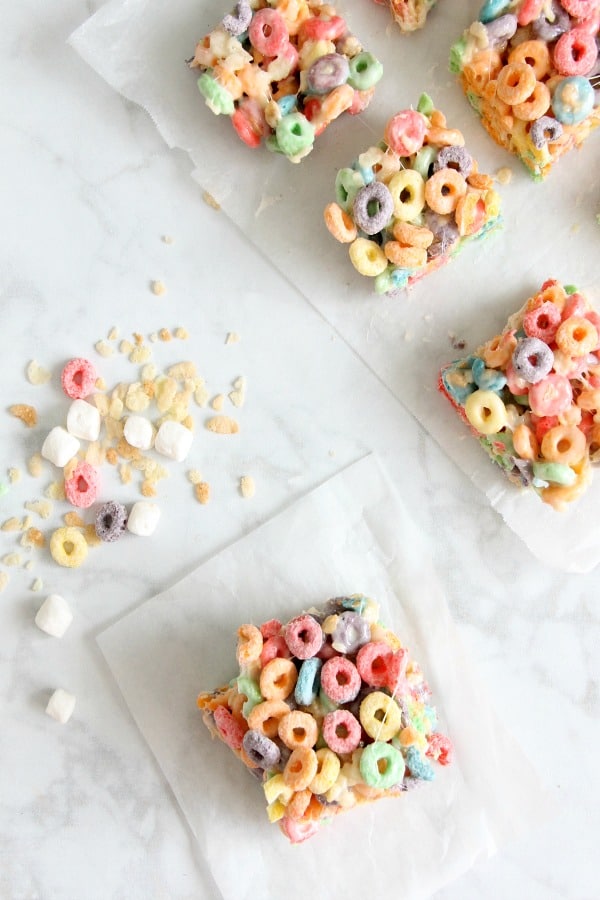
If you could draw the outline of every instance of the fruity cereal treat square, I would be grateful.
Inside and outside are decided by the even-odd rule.
[[[389,5],[393,18],[403,33],[413,32],[425,26],[428,14],[438,0],[374,0],[378,3],[384,5]]]
[[[511,316],[502,332],[486,342],[473,353],[444,367],[440,373],[439,387],[456,409],[493,461],[501,467],[511,482],[535,492],[556,510],[562,510],[584,493],[591,480],[591,464],[600,461],[600,316],[577,289],[552,280],[544,283],[539,291]]]
[[[351,166],[338,170],[335,182],[336,201],[328,204],[324,211],[325,226],[337,240],[348,245],[350,260],[359,273],[372,279],[377,294],[393,293],[408,286],[449,261],[469,242],[482,237],[500,223],[500,199],[493,187],[493,177],[479,172],[477,163],[465,147],[462,132],[448,127],[443,113],[435,108],[430,97],[423,93],[416,109],[405,109],[387,121],[382,142],[365,150]]]
[[[600,87],[600,68],[598,50],[600,19],[600,0],[486,0],[478,18],[451,49],[450,70],[459,74],[463,90],[493,139],[519,158],[537,181],[544,178],[558,158],[574,147],[579,147],[593,129],[600,125],[600,101],[596,90]]]
[[[200,70],[198,87],[212,113],[228,115],[239,138],[250,147],[257,148],[263,141],[269,150],[285,155],[291,162],[298,162],[312,151],[315,139],[330,123],[344,112],[356,115],[367,107],[383,72],[381,64],[371,53],[364,51],[334,7],[319,0],[275,0],[270,4],[262,0],[239,0],[233,11],[225,16],[219,25],[198,43],[189,67]]]
[[[429,701],[430,692],[420,668],[397,637],[378,622],[378,604],[360,594],[329,600],[321,610],[312,609],[284,625],[277,620],[239,627],[237,654],[239,673],[228,685],[198,697],[198,704],[210,733],[225,742],[263,785],[269,822],[277,822],[286,837],[294,844],[308,839],[337,814],[367,802],[398,795],[421,782],[434,779],[435,763],[450,764],[453,750],[448,738],[436,730],[436,713]]]

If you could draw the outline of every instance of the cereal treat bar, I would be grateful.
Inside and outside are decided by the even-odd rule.
[[[403,33],[407,33],[420,29],[425,25],[428,14],[432,7],[436,4],[437,0],[375,0],[377,3],[389,5],[393,17]]]
[[[592,130],[600,124],[600,66],[598,50],[600,19],[600,0],[486,0],[478,18],[451,49],[450,70],[459,74],[463,89],[486,129],[496,142],[521,159],[536,180],[544,178],[558,158],[572,148],[580,146]]]
[[[298,162],[312,151],[315,138],[335,119],[343,113],[357,114],[367,107],[383,72],[382,66],[372,54],[363,50],[357,39],[349,33],[345,20],[337,14],[335,8],[318,0],[277,0],[269,5],[265,0],[239,0],[234,10],[197,45],[190,67],[199,69],[198,87],[212,113],[229,115],[238,137],[250,147],[258,147],[264,141],[269,150],[284,154],[291,162]]]
[[[225,742],[263,785],[269,822],[278,822],[286,837],[294,844],[312,837],[324,822],[359,804],[401,794],[418,783],[434,779],[436,761],[443,766],[451,762],[452,746],[448,738],[436,730],[436,712],[429,702],[430,692],[420,669],[397,637],[378,622],[378,604],[362,595],[330,599],[321,610],[312,609],[285,624],[273,619],[258,627],[248,624],[239,627],[237,655],[239,674],[228,685],[198,697],[198,704],[210,733]]]
[[[562,510],[584,493],[591,480],[591,464],[600,461],[600,316],[576,288],[550,280],[511,317],[503,331],[484,344],[471,355],[445,366],[440,373],[439,388],[449,399],[493,461],[498,464],[512,483],[534,491],[556,510]]]
[[[373,278],[376,294],[393,293],[408,286],[450,260],[471,239],[480,238],[500,223],[500,201],[491,176],[479,172],[477,164],[464,145],[464,137],[459,130],[447,127],[445,115],[433,107],[432,99],[423,94],[416,109],[408,109],[395,114],[386,124],[383,142],[364,151],[350,168],[339,169],[335,183],[336,201],[328,204],[324,211],[325,224],[336,240],[349,245],[350,260],[360,274]]]

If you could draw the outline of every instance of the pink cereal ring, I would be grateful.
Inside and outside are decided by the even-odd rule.
[[[321,670],[321,686],[328,698],[336,703],[342,704],[350,702],[356,698],[361,688],[361,677],[355,665],[348,658],[341,656],[336,656],[326,661]]]
[[[235,718],[227,707],[220,705],[214,711],[214,717],[215,723],[223,739],[232,749],[237,750],[241,748],[244,735],[246,730],[241,722]]]
[[[541,443],[545,434],[552,428],[559,424],[557,416],[543,416],[536,419],[535,423],[532,416],[532,423],[535,429],[535,435],[538,443]]]
[[[539,17],[543,6],[544,0],[525,0],[517,14],[517,21],[519,26],[526,26],[530,24]]]
[[[527,394],[529,390],[530,384],[516,374],[511,362],[507,364],[505,374],[507,381],[507,385],[511,393],[518,396]]]
[[[285,815],[279,822],[281,829],[290,842],[294,844],[302,842],[313,836],[319,830],[320,824],[318,819],[303,821],[296,821],[290,815]]]
[[[375,92],[375,88],[374,87],[361,91],[355,90],[351,106],[348,108],[347,112],[351,115],[355,115],[365,110],[369,104]]]
[[[551,373],[531,387],[529,393],[529,401],[532,412],[539,416],[551,416],[558,415],[570,407],[573,399],[572,387],[569,381],[565,376],[555,373]]]
[[[360,724],[354,715],[349,710],[339,709],[325,715],[323,720],[322,731],[323,738],[328,746],[334,753],[341,754],[352,753],[359,745],[362,735],[362,730]]]
[[[260,133],[256,131],[251,120],[241,107],[237,107],[231,117],[232,125],[238,136],[246,145],[252,148],[258,147],[261,142],[261,137]]]
[[[260,663],[262,669],[268,664],[267,663],[276,658],[289,658],[290,652],[283,635],[275,635],[268,638],[264,641],[262,650],[260,656]]]
[[[426,132],[427,121],[422,114],[414,110],[405,110],[393,116],[387,123],[384,132],[384,140],[389,147],[400,156],[410,156],[422,148]]]
[[[99,490],[100,480],[98,471],[87,462],[82,461],[77,464],[70,477],[65,480],[65,494],[68,501],[73,505],[82,508],[87,508],[93,504],[97,498]]]
[[[566,299],[561,316],[563,320],[564,320],[573,316],[585,316],[588,310],[588,306],[583,296],[579,293],[575,293],[568,297]]]
[[[248,30],[248,34],[253,47],[265,56],[274,57],[281,53],[289,42],[289,37],[286,23],[282,15],[276,10],[267,7],[259,10],[254,14]]]
[[[560,36],[555,46],[553,55],[554,65],[560,74],[566,76],[585,76],[591,71],[598,57],[598,51],[594,36],[582,28],[574,28]]]
[[[373,687],[383,687],[387,685],[389,672],[388,671],[390,660],[393,654],[389,645],[382,641],[366,643],[359,651],[356,658],[356,666],[361,677],[367,684]]]
[[[561,4],[565,11],[575,18],[580,19],[584,19],[594,13],[599,8],[598,0],[561,0]]]
[[[294,618],[285,628],[285,640],[292,655],[300,659],[306,659],[311,658],[319,652],[323,643],[323,633],[320,625],[313,616],[307,614]]]
[[[427,756],[434,759],[442,766],[449,765],[452,761],[454,752],[451,740],[446,736],[438,732],[433,732],[428,739],[428,747],[426,753]]]
[[[61,379],[62,388],[66,395],[73,399],[83,399],[91,394],[95,389],[95,384],[98,376],[91,362],[82,358],[75,358],[66,364],[62,372]]]
[[[545,301],[539,306],[530,310],[525,314],[523,322],[523,327],[527,336],[537,338],[548,344],[553,340],[561,320],[561,315],[560,311],[556,305],[549,301]]]
[[[272,619],[263,623],[259,628],[264,640],[280,634],[282,627],[282,623],[276,619]]]
[[[347,26],[345,20],[339,16],[334,16],[328,19],[313,16],[305,20],[300,27],[299,34],[302,42],[309,40],[322,40],[335,41],[342,37],[347,32]]]

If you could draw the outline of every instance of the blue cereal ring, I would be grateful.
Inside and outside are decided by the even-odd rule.
[[[557,120],[566,125],[575,125],[585,119],[593,110],[595,102],[595,92],[589,80],[582,76],[572,76],[563,79],[557,84],[552,95],[552,109]]]
[[[316,698],[319,691],[320,683],[320,672],[323,664],[322,660],[316,657],[312,657],[303,661],[299,671],[294,694],[294,699],[299,706],[309,706]]]
[[[360,759],[359,767],[361,776],[366,784],[377,789],[385,790],[395,785],[400,784],[404,776],[405,766],[401,752],[389,743],[378,741],[374,741],[363,749]],[[383,761],[385,765],[384,771],[381,771],[379,763]]]
[[[426,758],[420,753],[417,747],[413,746],[409,746],[405,754],[406,764],[412,776],[421,780],[430,781],[434,779],[435,774],[433,768]]]
[[[503,13],[509,8],[511,0],[487,0],[481,8],[478,20],[485,24],[489,23]]]
[[[411,274],[411,270],[402,268],[394,268],[391,273],[391,280],[395,289],[400,289],[405,287],[409,280]]]
[[[506,376],[500,371],[486,368],[484,360],[478,357],[475,357],[472,364],[472,370],[474,381],[478,388],[498,392],[506,385],[507,381]]]
[[[282,116],[286,116],[296,109],[297,103],[297,94],[289,94],[282,97],[277,100],[277,104],[281,112]]]

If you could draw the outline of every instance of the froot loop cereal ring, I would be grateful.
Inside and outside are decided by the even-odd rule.
[[[54,531],[50,539],[50,551],[53,558],[59,565],[69,568],[77,568],[85,561],[88,551],[88,545],[81,531],[74,527],[61,527]]]
[[[396,241],[403,246],[420,248],[425,250],[429,248],[434,240],[434,233],[428,228],[424,226],[419,226],[401,221],[397,221],[394,226],[392,232]]]
[[[355,716],[348,710],[341,709],[329,713],[323,718],[322,732],[324,741],[333,752],[342,755],[353,752],[358,746],[361,740],[361,727]]]
[[[557,120],[564,125],[576,125],[586,119],[594,109],[595,97],[594,91],[588,79],[578,76],[571,76],[560,81],[552,93],[552,109]]]
[[[255,12],[248,27],[248,35],[252,44],[259,52],[268,57],[274,57],[281,53],[288,42],[288,31],[285,20],[276,9],[264,8]]]
[[[283,635],[278,634],[264,640],[260,656],[261,667],[264,667],[268,662],[277,657],[289,657],[290,653]]]
[[[364,238],[359,237],[349,246],[349,255],[352,263],[356,270],[361,274],[370,277],[375,277],[379,275],[387,269],[388,261],[381,247],[374,241]]]
[[[467,192],[467,185],[465,179],[459,172],[452,168],[446,167],[435,172],[428,180],[425,185],[425,199],[429,207],[435,212],[441,215],[447,215],[454,212],[460,199]]]
[[[119,539],[124,533],[126,529],[128,514],[125,506],[115,501],[106,501],[98,510],[95,517],[95,530],[98,537],[105,542],[113,542]]]
[[[260,657],[263,645],[263,637],[259,630],[256,626],[249,624],[241,625],[237,632],[238,636],[237,659],[240,666],[247,666],[257,661]]]
[[[61,376],[61,382],[64,393],[72,399],[84,399],[94,392],[96,383],[98,377],[95,369],[91,362],[82,358],[76,358],[69,361],[63,369]]]
[[[448,765],[452,762],[453,756],[453,747],[451,741],[444,735],[438,732],[435,732],[428,737],[428,743],[427,756],[434,759],[443,766]]]
[[[318,728],[315,719],[311,714],[298,710],[291,711],[280,720],[278,728],[278,734],[280,738],[287,747],[292,750],[303,747],[312,748],[316,743],[318,735]]]
[[[555,305],[549,301],[544,301],[541,305],[530,310],[524,315],[523,322],[523,328],[527,336],[536,338],[548,344],[554,340],[558,328],[561,323],[561,312]]]
[[[360,648],[356,658],[356,666],[363,681],[367,684],[373,687],[383,687],[387,685],[389,673],[389,665],[393,652],[389,645],[382,641],[372,641]]]
[[[355,653],[366,643],[370,640],[370,626],[368,621],[361,615],[355,612],[347,610],[337,617],[331,636],[333,648],[342,653]]]
[[[384,130],[384,142],[399,156],[410,156],[416,153],[423,145],[426,131],[429,123],[425,116],[414,110],[406,110],[393,116],[387,123]]]
[[[388,241],[383,248],[386,258],[396,266],[406,269],[418,269],[424,267],[427,262],[427,253],[425,248],[405,246],[395,241]]]
[[[292,751],[283,771],[283,777],[286,784],[295,791],[301,791],[307,789],[317,774],[318,768],[318,762],[316,754],[313,749],[306,747],[298,747]]]
[[[314,657],[303,661],[298,673],[298,677],[295,688],[294,697],[297,704],[301,706],[310,706],[316,698],[320,688],[321,670],[323,663],[321,659]]]
[[[442,148],[437,155],[433,167],[434,171],[439,171],[440,169],[451,168],[456,169],[463,178],[467,179],[471,173],[473,168],[473,159],[469,152],[462,146],[447,145]]]
[[[297,670],[292,660],[284,658],[277,657],[266,664],[260,674],[260,689],[262,696],[269,700],[285,700],[294,690],[297,679]]]
[[[280,750],[277,744],[260,731],[252,730],[247,730],[243,736],[242,743],[244,750],[248,756],[256,766],[268,770],[272,769],[279,761],[281,754]]]
[[[302,113],[294,112],[281,117],[277,123],[275,130],[275,138],[277,142],[278,149],[290,158],[297,157],[312,147],[315,136],[315,127]]]
[[[355,665],[347,657],[337,656],[326,661],[321,672],[321,687],[329,699],[340,704],[348,703],[356,698],[361,688],[361,677]]]
[[[419,171],[408,169],[402,169],[392,177],[388,185],[389,190],[393,199],[394,206],[393,213],[396,219],[409,222],[415,220],[421,213],[425,204],[425,182]]]
[[[65,481],[64,486],[66,498],[71,504],[80,508],[87,508],[95,502],[97,497],[100,485],[100,478],[98,470],[85,461],[80,461],[76,465],[71,474]]]
[[[376,85],[383,75],[383,68],[381,64],[372,53],[366,52],[361,52],[349,60],[349,69],[348,84],[356,90],[363,92],[368,91]]]
[[[366,234],[370,236],[378,233],[388,225],[394,211],[394,201],[389,189],[382,182],[374,181],[359,190],[356,195],[353,206],[353,215],[355,224]]]
[[[434,6],[437,0],[390,0],[389,5],[392,16],[402,32],[407,33],[413,32],[421,28],[426,24],[426,20],[429,13]],[[375,0],[375,2],[381,3],[383,0]]]
[[[306,614],[295,618],[285,627],[284,634],[286,642],[291,653],[299,659],[309,659],[317,654],[323,643],[323,633],[320,624],[313,616]]]
[[[426,781],[433,780],[434,776],[434,772],[433,768],[426,758],[420,753],[417,747],[413,745],[407,748],[405,762],[407,768],[412,776]]]
[[[551,104],[551,96],[548,88],[543,82],[538,81],[529,97],[521,103],[513,105],[512,110],[514,115],[519,119],[529,122],[534,122],[544,116],[549,109]]]
[[[512,106],[516,104],[522,103],[530,97],[535,87],[537,81],[534,68],[525,62],[510,63],[503,67],[497,78],[496,90],[499,98],[506,103]]]
[[[379,741],[375,741],[364,748],[360,760],[360,772],[366,784],[376,789],[385,790],[401,783],[405,772],[405,763],[401,752],[392,745]]]
[[[548,345],[538,338],[534,337],[528,337],[518,342],[512,357],[512,366],[516,374],[531,384],[535,384],[545,377],[552,370],[554,359],[553,353]]]
[[[572,357],[583,356],[593,351],[598,347],[599,337],[597,329],[588,319],[578,316],[571,316],[561,323],[556,332],[555,339],[557,345],[563,352]]]
[[[307,76],[307,81],[309,89],[313,92],[319,94],[328,93],[336,87],[346,83],[349,76],[349,67],[347,58],[337,53],[330,53],[318,58],[312,65],[308,71]]]
[[[544,436],[541,443],[541,452],[543,457],[549,461],[569,465],[577,463],[583,458],[586,450],[586,438],[583,432],[576,426],[564,426],[560,425],[550,429]]]
[[[393,698],[381,691],[373,691],[364,698],[360,706],[359,716],[361,725],[367,734],[376,741],[388,741],[399,732],[402,722],[401,711]]]
[[[573,397],[571,384],[565,376],[555,373],[551,373],[531,387],[528,395],[530,407],[533,413],[539,416],[551,416],[560,414],[570,407]]]
[[[215,723],[223,740],[234,750],[239,750],[242,746],[244,735],[247,730],[241,722],[235,718],[227,707],[223,706],[218,706],[214,713]]]
[[[581,28],[573,28],[559,38],[554,49],[553,59],[556,68],[561,75],[568,76],[584,76],[591,72],[598,57],[598,50],[594,36]]]
[[[505,405],[500,397],[494,391],[478,389],[467,397],[465,405],[465,413],[469,422],[476,431],[484,435],[495,434],[507,425],[507,414]]]
[[[251,710],[263,700],[258,683],[250,677],[241,675],[236,680],[237,691],[242,700],[242,714],[247,719]]]
[[[341,765],[339,757],[329,748],[321,748],[316,751],[317,763],[317,773],[309,785],[309,790],[314,794],[325,794],[333,786],[337,779],[340,772]]]
[[[532,429],[523,423],[519,423],[513,433],[513,444],[516,452],[521,459],[530,460],[536,459],[539,453],[539,443],[537,438]]]
[[[500,367],[506,364],[511,358],[517,343],[514,333],[506,333],[496,337],[486,344],[483,350],[482,356],[487,366],[494,367]]]
[[[252,18],[252,10],[248,0],[239,0],[232,13],[225,15],[222,21],[222,27],[230,34],[236,37],[242,34],[247,30]]]
[[[254,706],[247,718],[249,728],[263,733],[268,737],[272,739],[278,737],[278,730],[280,719],[289,713],[289,706],[282,700],[268,700]]]
[[[545,42],[540,40],[529,40],[519,44],[510,52],[509,59],[509,63],[525,63],[533,68],[537,80],[540,81],[550,73],[551,63],[550,52]]]
[[[579,19],[583,19],[599,9],[597,0],[560,0],[562,6],[572,17]]]

